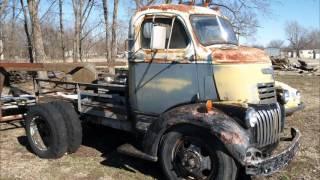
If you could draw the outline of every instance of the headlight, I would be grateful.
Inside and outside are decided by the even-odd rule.
[[[296,100],[297,98],[299,102],[301,99],[301,94],[298,90],[296,93]]]
[[[289,101],[290,97],[289,91],[287,90],[283,90],[281,96],[281,100],[283,103],[284,104],[285,104]]]
[[[246,110],[245,121],[248,128],[253,127],[257,124],[258,121],[257,116],[257,112],[252,108],[248,108],[247,112]]]

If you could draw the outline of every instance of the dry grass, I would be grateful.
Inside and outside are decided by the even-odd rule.
[[[16,127],[17,123],[12,124],[0,124],[0,179],[108,179],[112,180],[147,179],[162,179],[160,167],[157,164],[121,155],[116,152],[116,147],[124,143],[127,139],[131,139],[130,135],[106,128],[89,126],[84,129],[84,139],[83,144],[77,153],[69,155],[57,160],[46,160],[40,159],[30,152],[27,143],[23,127]],[[252,179],[279,179],[283,180],[296,179],[320,179],[320,160],[319,156],[320,146],[319,142],[320,128],[319,119],[320,109],[319,105],[320,89],[319,77],[313,76],[292,76],[284,75],[276,78],[297,88],[302,92],[303,100],[306,104],[306,108],[302,111],[296,113],[287,119],[287,127],[293,126],[299,128],[303,134],[300,151],[292,163],[284,170],[269,177],[256,177]]]

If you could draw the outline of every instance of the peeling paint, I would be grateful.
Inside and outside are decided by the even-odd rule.
[[[147,88],[151,88],[156,89],[162,91],[166,93],[171,93],[174,91],[178,91],[183,89],[192,84],[190,83],[192,82],[182,79],[164,78],[162,79],[156,80],[151,82],[146,85]]]
[[[143,7],[140,9],[139,10],[139,11],[143,11],[151,9],[156,10],[160,10],[164,11],[173,10],[185,12],[191,13],[190,12],[195,10],[195,7],[193,6],[180,4],[178,5],[167,4],[163,4],[161,5],[151,6],[147,6]]]
[[[224,131],[220,133],[220,137],[221,141],[222,141],[226,144],[243,144],[245,143],[243,139],[239,134],[240,133],[230,132],[224,132]]]
[[[263,52],[265,51],[256,48],[252,48],[243,46],[239,46],[235,48],[221,49],[223,48],[211,48],[213,61],[221,63],[236,63],[255,62],[270,62],[270,60],[268,56]]]

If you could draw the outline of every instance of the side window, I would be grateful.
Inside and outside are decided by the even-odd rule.
[[[189,39],[183,25],[178,18],[177,20],[176,18],[174,25],[173,25],[171,41],[169,48],[170,49],[182,49],[186,48],[189,43]],[[152,19],[148,19],[143,22],[142,26],[141,41],[141,47],[145,49],[150,49],[151,35],[153,24]],[[156,24],[161,24],[163,27],[163,25],[167,27],[166,40],[166,44],[168,43],[171,29],[172,19],[166,18],[156,18],[155,21]]]

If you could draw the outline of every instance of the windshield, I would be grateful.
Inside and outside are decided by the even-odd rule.
[[[221,44],[238,44],[238,41],[232,26],[230,22],[223,18],[214,15],[206,16],[194,15],[192,16],[191,17],[191,21],[192,25],[201,44],[208,46],[208,45]]]

